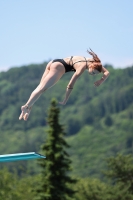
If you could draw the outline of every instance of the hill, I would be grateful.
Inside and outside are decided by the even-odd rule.
[[[132,153],[132,147],[133,135],[132,137],[133,127],[132,123],[133,117],[133,66],[122,69],[115,69],[109,65],[104,66],[110,71],[110,76],[104,84],[97,88],[93,87],[93,81],[100,79],[101,75],[95,76],[96,77],[89,76],[87,72],[83,74],[77,82],[68,102],[65,106],[59,106],[61,110],[60,122],[64,124],[67,135],[67,140],[71,147],[69,150],[73,163],[73,173],[74,175],[83,177],[91,175],[96,176],[100,176],[100,170],[105,167],[105,160],[108,156],[116,154],[117,152],[128,153]],[[68,81],[72,75],[72,73],[65,74],[61,80],[52,88],[42,95],[42,96],[36,103],[27,122],[19,121],[18,118],[20,114],[20,108],[27,100],[31,92],[38,84],[47,63],[45,63],[38,65],[23,66],[19,68],[12,68],[6,72],[0,72],[0,94],[1,98],[0,103],[0,135],[1,139],[0,150],[0,154],[33,151],[39,151],[40,145],[45,141],[46,137],[45,131],[47,127],[46,117],[48,108],[53,97],[60,101],[63,99]],[[29,169],[33,173],[38,172],[34,160],[32,164],[28,162],[8,163],[7,165],[11,169],[22,164],[25,169]],[[5,165],[1,165],[2,168]]]

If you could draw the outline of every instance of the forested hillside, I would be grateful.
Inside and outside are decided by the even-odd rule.
[[[61,116],[60,121],[64,125],[67,136],[67,140],[71,147],[69,150],[73,164],[73,174],[84,177],[89,175],[98,176],[100,175],[100,170],[105,167],[105,163],[104,159],[119,152],[126,153],[132,153],[133,129],[133,66],[123,69],[115,69],[109,65],[104,66],[110,71],[110,76],[106,82],[96,89],[93,85],[93,82],[101,78],[101,74],[94,77],[90,76],[85,72],[76,83],[72,93],[68,102],[65,106],[59,106],[61,110]],[[27,100],[32,91],[38,84],[47,63],[44,63],[40,65],[23,66],[19,68],[12,68],[6,72],[1,72],[0,75],[0,138],[0,154],[33,151],[39,151],[41,143],[45,140],[46,136],[45,131],[47,127],[46,117],[48,108],[53,97],[59,101],[63,100],[67,84],[73,73],[67,73],[62,78],[54,87],[44,93],[34,106],[30,116],[27,122],[17,120],[21,112],[20,108]],[[30,169],[33,173],[38,171],[33,160],[33,163],[29,162],[23,163],[24,167]],[[7,166],[14,167],[14,163],[8,163]],[[20,163],[15,163],[18,167]]]

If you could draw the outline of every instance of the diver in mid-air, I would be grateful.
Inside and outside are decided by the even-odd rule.
[[[74,72],[74,73],[67,87],[65,97],[63,101],[58,103],[65,105],[69,97],[74,85],[76,81],[82,73],[86,70],[88,71],[90,75],[95,75],[100,73],[104,73],[103,74],[102,78],[94,83],[94,86],[98,87],[100,85],[106,80],[109,75],[109,71],[103,67],[101,62],[97,55],[90,49],[90,51],[86,51],[94,58],[88,58],[81,56],[73,56],[62,59],[57,59],[50,61],[47,65],[43,75],[39,84],[36,89],[32,92],[30,97],[26,104],[21,107],[21,114],[19,118],[20,121],[22,119],[27,120],[28,118],[33,105],[41,95],[44,92],[51,87],[56,84],[59,79],[67,72],[71,72],[70,71]]]

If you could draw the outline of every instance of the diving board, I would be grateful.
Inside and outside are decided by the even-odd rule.
[[[0,155],[0,162],[9,162],[13,161],[26,160],[37,159],[42,158],[46,158],[46,157],[42,155],[35,152],[30,152],[26,153],[22,153],[10,154]]]

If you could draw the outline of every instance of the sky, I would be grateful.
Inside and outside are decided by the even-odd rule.
[[[19,0],[1,0],[0,3],[0,71],[4,71],[13,67],[19,67],[31,64],[40,64],[51,59],[60,58],[77,55],[89,57],[86,51],[89,46],[99,57],[103,64],[110,64],[117,68],[124,68],[133,65],[133,0],[92,0]]]

